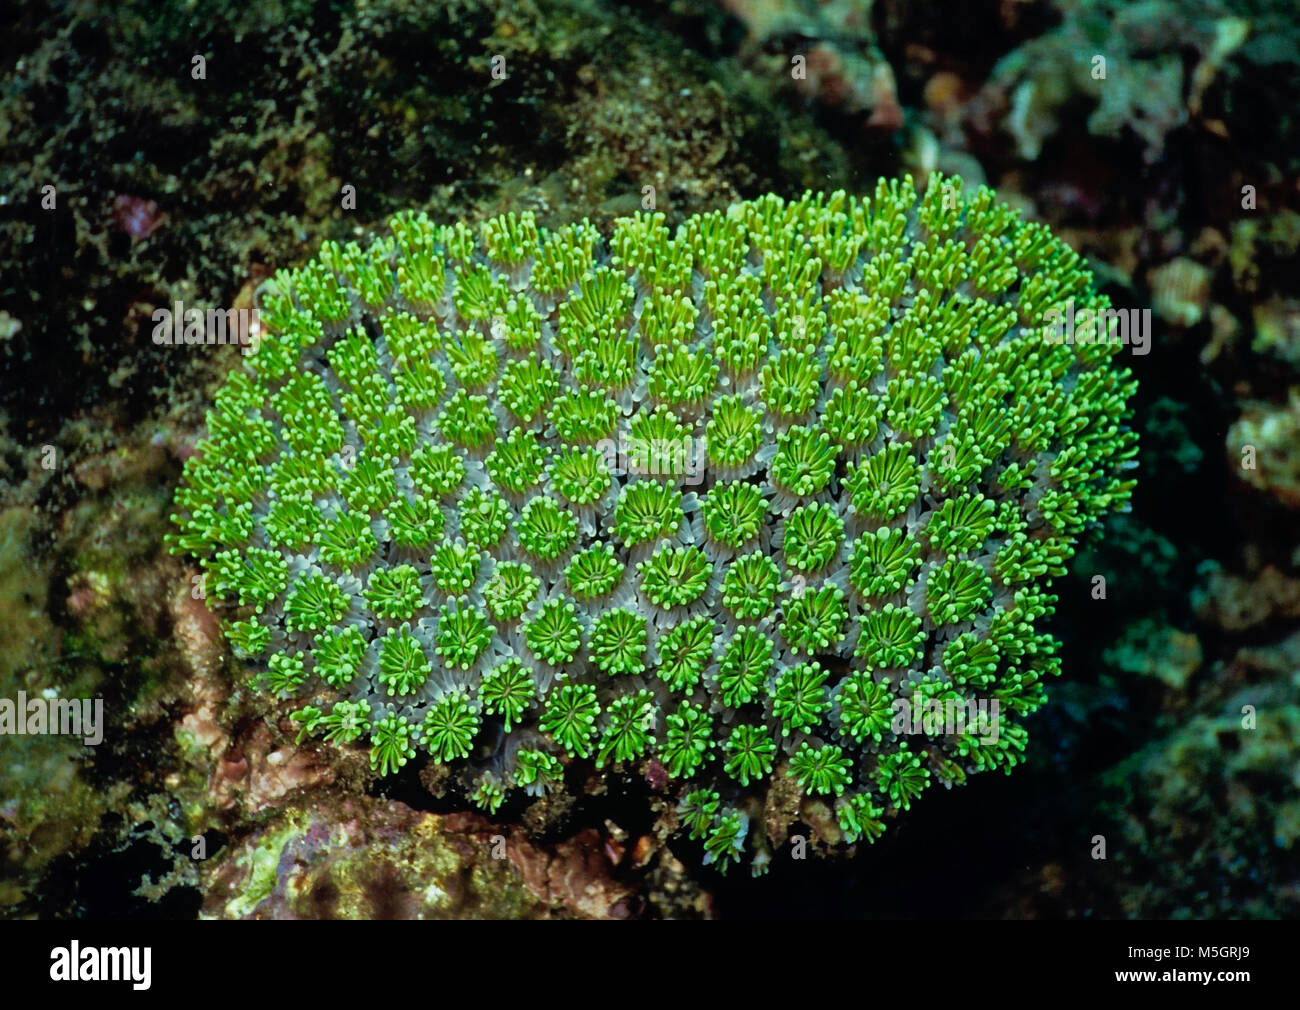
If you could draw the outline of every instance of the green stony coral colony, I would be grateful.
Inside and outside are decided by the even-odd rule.
[[[677,801],[678,822],[720,869],[742,858],[747,836],[761,868],[768,858],[761,797],[777,776],[832,807],[844,842],[873,839],[927,787],[1022,760],[1023,717],[1044,703],[1044,682],[1059,671],[1055,642],[1040,627],[1056,602],[1046,587],[1065,570],[1079,536],[1106,512],[1127,507],[1137,439],[1125,425],[1132,378],[1111,362],[1117,343],[1052,342],[1048,312],[1073,299],[1078,308],[1106,308],[1080,258],[1040,224],[1025,222],[987,190],[934,176],[919,197],[910,179],[880,182],[870,197],[812,193],[791,202],[771,195],[691,218],[671,233],[658,213],[617,220],[607,241],[587,221],[547,231],[529,214],[500,216],[475,229],[403,213],[368,247],[327,243],[312,263],[277,274],[260,293],[263,340],[216,396],[200,451],[186,463],[171,549],[196,557],[228,610],[227,635],[272,696],[302,700],[293,717],[304,734],[369,745],[372,767],[389,775],[420,754],[452,766],[471,799],[495,812],[512,789],[536,795],[558,788],[577,760],[617,772],[661,768]],[[895,732],[895,700],[999,703],[1000,733]]]

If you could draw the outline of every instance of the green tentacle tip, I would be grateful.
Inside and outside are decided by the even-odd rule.
[[[552,499],[544,497],[534,497],[521,510],[516,526],[516,533],[520,546],[532,557],[545,561],[552,561],[560,557],[576,540],[578,533],[577,523],[573,515]]]
[[[705,862],[713,864],[721,872],[725,873],[730,865],[739,861],[743,853],[743,844],[748,828],[748,819],[740,811],[733,811],[725,815],[718,817],[709,831],[704,843],[705,854]]]
[[[387,776],[401,769],[408,761],[416,756],[415,740],[419,729],[402,717],[393,712],[374,724],[371,736],[370,766],[381,776]]]
[[[509,622],[518,619],[538,596],[541,581],[526,563],[508,561],[499,563],[484,590],[484,597],[487,607],[498,622]]]
[[[840,796],[846,787],[852,783],[851,764],[841,747],[831,744],[814,747],[805,740],[790,761],[790,773],[805,791],[814,795],[829,795]]]
[[[873,805],[869,794],[857,793],[837,799],[835,810],[837,821],[846,841],[850,844],[863,840],[872,843],[882,835],[886,827],[881,819],[883,808]]]
[[[713,568],[703,551],[696,547],[663,547],[637,566],[642,578],[641,589],[648,600],[657,607],[670,609],[692,603],[702,595],[707,587]]]
[[[524,637],[530,650],[543,662],[553,665],[562,665],[572,661],[582,644],[582,630],[577,618],[574,604],[561,598],[544,603],[536,614],[524,623]]]
[[[716,790],[701,788],[685,794],[678,807],[678,813],[682,824],[692,840],[698,840],[705,837],[716,816],[720,803],[720,796]]]
[[[755,538],[764,526],[766,503],[760,488],[749,482],[733,481],[716,485],[701,501],[701,512],[706,533],[713,540],[734,548],[740,548]]]
[[[876,683],[869,674],[857,673],[851,675],[838,687],[837,694],[838,713],[841,730],[848,739],[857,744],[869,742],[879,743],[891,727],[894,713],[894,698],[887,679]]]
[[[646,618],[625,607],[602,612],[595,620],[590,637],[591,654],[596,665],[607,674],[635,674],[644,672],[646,665],[647,633]]]
[[[675,533],[683,522],[682,493],[665,484],[652,481],[637,481],[624,486],[615,509],[612,531],[627,547],[658,541]]]
[[[467,544],[462,540],[444,541],[435,547],[429,558],[430,579],[437,590],[446,596],[460,596],[468,594],[477,584],[484,552]]]
[[[509,732],[512,724],[520,722],[525,712],[535,703],[537,696],[537,687],[534,675],[518,658],[511,657],[483,675],[479,684],[479,699],[485,713],[500,716],[503,720],[505,732]]]
[[[307,574],[296,579],[285,602],[285,624],[288,631],[321,631],[336,624],[346,612],[350,603],[350,597],[334,580],[323,574]]]
[[[378,680],[388,696],[399,697],[412,695],[426,683],[432,671],[432,667],[419,642],[406,627],[390,630],[381,641],[378,656]]]
[[[478,780],[469,796],[470,801],[490,815],[496,814],[506,798],[506,793],[503,785],[492,773],[486,773]]]
[[[853,543],[848,576],[852,585],[865,598],[889,596],[897,593],[910,585],[921,558],[921,545],[903,529],[881,528],[865,534]]]
[[[810,496],[825,489],[835,468],[837,451],[828,433],[796,425],[784,432],[778,442],[777,451],[769,472],[773,483],[778,487],[796,496]]]
[[[490,645],[493,633],[487,618],[477,607],[465,604],[458,600],[453,600],[440,609],[436,638],[436,652],[449,668],[467,670],[472,668],[478,658]]]
[[[603,768],[607,763],[628,761],[643,755],[651,745],[656,721],[656,708],[653,694],[646,689],[617,697],[606,709],[607,725],[601,737],[596,756],[596,768]]]
[[[548,697],[545,710],[538,726],[544,732],[550,734],[557,744],[573,757],[582,758],[592,754],[596,732],[596,719],[601,709],[594,686],[584,684],[564,683],[554,688]]]
[[[733,729],[723,748],[726,755],[724,767],[727,774],[744,786],[749,785],[751,781],[766,777],[771,773],[776,752],[776,744],[767,728],[749,724],[740,724]]]
[[[828,675],[817,662],[803,662],[786,668],[776,679],[771,695],[772,711],[779,721],[781,736],[787,736],[796,731],[812,730],[819,726],[830,707],[829,692],[825,686]]]
[[[695,688],[713,657],[713,647],[715,623],[711,618],[699,616],[685,621],[666,631],[658,637],[657,648],[660,657],[659,676],[674,693],[681,693]]]
[[[379,617],[392,620],[403,620],[411,618],[423,603],[423,595],[417,570],[411,565],[404,564],[386,568],[381,568],[372,572],[363,595],[371,611]]]
[[[500,494],[475,487],[471,489],[462,500],[458,514],[460,535],[471,549],[482,551],[498,546],[509,529],[511,518],[511,508]]]
[[[808,655],[832,651],[843,637],[848,614],[844,593],[838,586],[827,584],[814,589],[808,589],[794,596],[784,605],[785,618],[778,626],[794,654],[802,653]]]
[[[794,510],[786,520],[783,530],[783,550],[787,565],[794,571],[808,573],[820,570],[837,557],[844,531],[844,524],[835,507],[827,503],[815,502]]]
[[[986,609],[992,597],[992,584],[989,576],[977,561],[949,559],[929,574],[926,583],[926,599],[930,614],[936,624],[948,624],[969,620]]]
[[[360,630],[353,625],[321,636],[317,639],[314,655],[316,672],[333,688],[340,690],[355,681],[361,672],[367,644]]]
[[[703,707],[687,701],[681,704],[677,711],[665,718],[664,740],[660,755],[670,775],[675,778],[690,778],[705,764],[712,746],[710,738],[712,727],[712,718]]]
[[[516,765],[513,778],[515,784],[533,796],[556,788],[563,779],[563,766],[558,758],[541,750],[521,748],[516,754]]]
[[[475,703],[463,689],[452,690],[431,705],[420,727],[420,739],[433,759],[442,763],[468,756],[479,725],[479,720]]]
[[[766,555],[756,552],[742,556],[728,565],[723,583],[722,605],[739,620],[751,620],[771,614],[780,586],[780,572],[773,560]]]
[[[617,587],[623,578],[626,566],[618,557],[613,545],[605,543],[599,543],[574,555],[566,567],[565,575],[571,594],[579,601],[591,600],[608,595]]]

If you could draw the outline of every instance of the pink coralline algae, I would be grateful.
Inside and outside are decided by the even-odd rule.
[[[166,216],[155,202],[126,194],[118,194],[114,199],[112,217],[114,225],[135,240],[143,240],[148,238],[161,226]]]

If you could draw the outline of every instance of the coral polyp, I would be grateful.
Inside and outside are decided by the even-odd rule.
[[[660,213],[617,220],[607,241],[587,221],[547,230],[529,214],[504,214],[475,229],[406,212],[366,246],[327,244],[309,265],[279,272],[260,292],[262,343],[216,397],[205,439],[185,468],[171,545],[203,566],[235,646],[271,703],[296,697],[300,729],[342,745],[367,740],[376,774],[393,774],[418,757],[447,766],[463,795],[495,813],[511,795],[541,796],[591,773],[635,775],[658,762],[677,824],[720,869],[771,846],[772,818],[758,815],[773,783],[833,809],[838,842],[871,841],[928,788],[1023,760],[1022,718],[1044,702],[1043,682],[1061,669],[1043,622],[1053,611],[1050,581],[1065,571],[1079,537],[1128,501],[1137,440],[1125,423],[1133,381],[1113,360],[1119,344],[1053,342],[1048,315],[1061,304],[1105,309],[1078,254],[993,198],[936,175],[919,196],[909,179],[881,182],[870,196],[810,193],[795,201],[768,196],[688,219],[672,232]],[[989,708],[996,716],[971,733],[907,712]]]

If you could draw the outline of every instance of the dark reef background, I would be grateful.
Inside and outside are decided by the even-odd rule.
[[[104,697],[109,729],[97,749],[58,737],[0,737],[0,917],[581,916],[1158,918],[1295,917],[1300,910],[1300,127],[1300,32],[1292,0],[639,0],[267,1],[7,4],[0,13],[0,698],[42,691]],[[1056,588],[1065,673],[1032,723],[1028,765],[928,796],[854,860],[778,860],[764,879],[699,870],[695,846],[653,838],[645,791],[623,784],[577,801],[559,829],[530,834],[524,811],[504,807],[496,825],[431,794],[416,772],[376,788],[361,755],[307,743],[246,705],[213,619],[190,592],[191,571],[161,550],[171,490],[236,349],[156,347],[149,338],[156,306],[244,306],[270,271],[302,261],[324,239],[358,236],[408,206],[448,221],[530,208],[548,226],[588,215],[599,226],[636,209],[648,184],[670,221],[764,192],[871,188],[878,176],[938,169],[988,184],[1084,252],[1116,306],[1153,309],[1152,353],[1134,358],[1142,464],[1133,510],[1103,529]],[[1090,598],[1093,575],[1107,576],[1107,600]],[[340,209],[342,186],[356,186],[356,210]],[[791,79],[791,56],[805,56],[807,78]],[[492,79],[491,57],[505,57],[506,78]],[[1092,859],[1095,835],[1106,837],[1107,859]],[[487,856],[499,833],[509,858]]]

